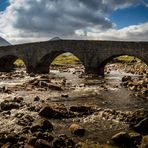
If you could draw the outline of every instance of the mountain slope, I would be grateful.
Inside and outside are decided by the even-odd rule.
[[[62,40],[62,39],[58,37],[53,37],[55,38],[50,39],[50,41],[55,41]]]
[[[5,46],[10,45],[10,43],[1,37],[0,38],[0,46]]]

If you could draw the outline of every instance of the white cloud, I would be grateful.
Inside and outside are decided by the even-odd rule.
[[[103,32],[100,30],[92,30],[89,32],[87,34],[89,38],[105,40],[123,40],[140,41],[147,41],[148,39],[148,23],[144,23],[142,24],[129,26],[118,30],[116,29],[108,29],[107,31],[103,31]]]
[[[129,6],[133,5],[137,5],[141,3],[146,5],[145,0],[103,0],[10,0],[10,6],[2,13],[0,13],[0,35],[12,43],[18,43],[36,41],[47,40],[55,36],[59,36],[65,38],[84,38],[111,39],[115,39],[121,36],[122,39],[144,39],[147,35],[146,28],[142,28],[146,25],[145,24],[141,25],[133,26],[122,29],[119,30],[115,29],[115,24],[108,19],[109,13],[117,9],[122,9]],[[138,27],[138,31],[136,28],[134,27]]]

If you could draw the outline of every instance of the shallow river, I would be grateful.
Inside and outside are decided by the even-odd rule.
[[[67,83],[71,83],[71,88],[62,92],[68,94],[68,98],[61,97],[61,92],[49,91],[35,91],[37,90],[25,91],[26,90],[17,91],[12,94],[5,94],[1,93],[0,96],[1,99],[0,102],[7,98],[14,96],[21,96],[26,99],[27,102],[32,102],[34,97],[38,95],[41,98],[46,99],[50,102],[53,102],[65,104],[68,107],[73,105],[77,105],[82,106],[82,105],[91,106],[99,110],[104,109],[112,109],[122,111],[134,111],[138,109],[145,108],[143,109],[148,110],[148,103],[143,99],[132,96],[132,92],[125,88],[120,85],[122,77],[128,74],[114,71],[110,74],[105,76],[104,78],[100,77],[96,77],[94,78],[87,76],[84,78],[80,78],[77,74],[73,74],[74,69],[70,69],[69,72],[60,72],[56,70],[52,70],[50,74],[55,75],[62,77],[64,77],[67,79]],[[51,120],[55,128],[55,134],[61,134],[65,133],[70,136],[71,136],[70,132],[69,132],[68,128],[71,123],[76,122],[83,126],[87,130],[85,136],[80,140],[85,141],[90,141],[103,143],[109,141],[112,135],[120,131],[125,131],[129,129],[128,125],[115,119],[113,120],[107,120],[103,118],[101,112],[88,116],[84,116],[80,118],[61,119],[53,119]],[[0,82],[0,86],[9,86],[20,85],[24,82],[32,78],[28,76],[24,78],[15,78],[11,80],[4,80]],[[3,125],[3,128],[9,128],[9,126],[5,126],[1,118],[1,125]],[[8,118],[7,121],[12,120]],[[79,140],[79,138],[73,137]]]

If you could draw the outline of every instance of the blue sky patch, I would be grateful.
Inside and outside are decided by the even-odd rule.
[[[144,23],[148,21],[148,7],[141,5],[139,5],[139,6],[127,8],[126,9],[122,9],[114,11],[110,17],[111,21],[115,23],[116,23],[118,29],[128,26],[132,25],[136,25],[142,23]]]
[[[0,11],[4,11],[9,4],[9,1],[7,0],[0,0]]]

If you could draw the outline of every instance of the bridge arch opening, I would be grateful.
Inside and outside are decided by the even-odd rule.
[[[74,55],[74,54],[67,52],[68,53],[64,53],[59,55],[54,59],[50,65],[50,70],[59,69],[64,70],[64,71],[68,69],[69,68],[74,68],[84,71],[84,67],[82,63],[79,58]]]
[[[56,70],[65,71],[65,72],[70,68],[76,69],[76,70],[80,72],[84,72],[84,68],[85,69],[82,62],[79,57],[72,53],[68,52],[53,52],[51,53],[46,55],[41,59],[39,65],[38,63],[37,68],[38,72],[44,73],[48,73],[54,70]]]
[[[122,56],[114,56],[107,59],[100,64],[99,67],[105,75],[106,74],[110,74],[114,75],[119,74],[137,74],[139,75],[148,74],[148,65],[142,60],[141,59],[134,56],[124,55],[120,55]]]
[[[18,68],[22,68],[23,66],[23,68],[27,66],[26,65],[24,61],[19,57],[15,55],[6,55],[1,57],[0,58],[0,71],[3,72],[9,72],[14,71]]]

